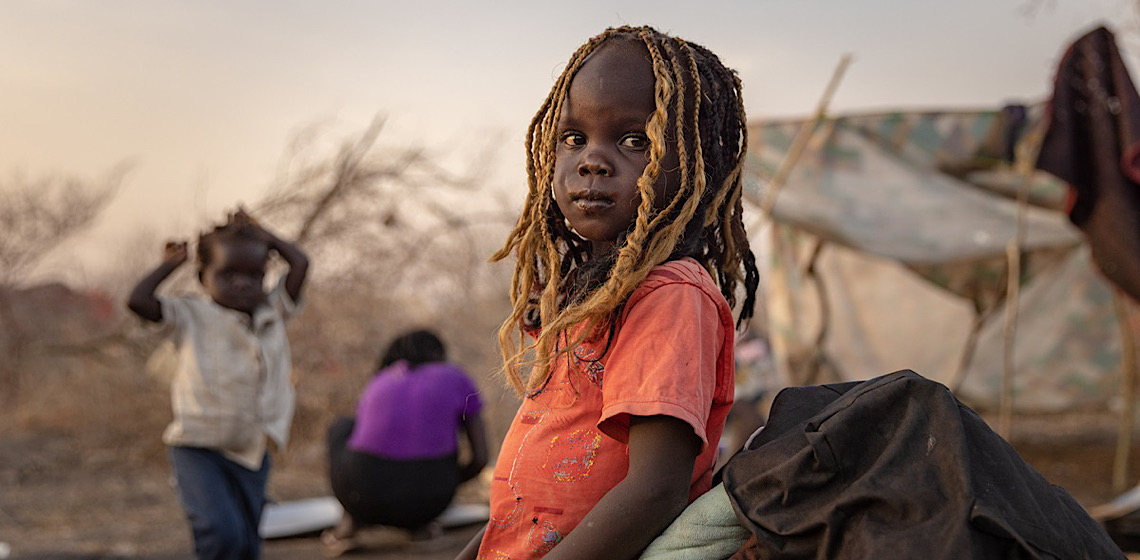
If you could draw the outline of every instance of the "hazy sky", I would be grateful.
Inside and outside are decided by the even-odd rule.
[[[646,24],[706,45],[741,74],[750,118],[802,115],[811,111],[842,53],[855,56],[832,106],[837,111],[892,108],[990,107],[1010,101],[1036,101],[1047,97],[1055,67],[1066,45],[1098,22],[1111,25],[1129,52],[1140,51],[1133,0],[871,0],[635,1],[521,2],[221,0],[1,0],[0,5],[0,176],[62,174],[98,179],[121,162],[132,166],[112,207],[83,246],[123,244],[143,228],[157,235],[187,236],[241,201],[253,201],[268,188],[290,138],[303,127],[324,122],[343,134],[365,128],[375,113],[389,116],[383,139],[391,144],[422,144],[442,154],[475,153],[485,141],[501,143],[498,188],[522,186],[522,138],[527,124],[569,55],[586,39],[611,25]]]

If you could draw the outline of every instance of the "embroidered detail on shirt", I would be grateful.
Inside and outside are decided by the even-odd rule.
[[[546,521],[540,520],[537,518],[532,519],[533,525],[527,539],[529,545],[532,550],[542,555],[546,554],[551,550],[562,540],[563,536],[552,524]]]
[[[601,387],[603,383],[605,367],[595,349],[587,345],[582,345],[575,349],[573,353],[576,369],[586,375],[587,379],[596,386]]]
[[[592,430],[584,429],[575,431],[565,435],[557,435],[551,439],[546,461],[542,468],[551,470],[551,474],[556,482],[571,482],[584,479],[589,476],[590,470],[594,463],[602,439],[600,434]]]
[[[506,553],[501,551],[496,550],[492,550],[477,556],[476,560],[509,560],[510,556]]]
[[[519,420],[521,424],[527,424],[531,426],[520,442],[519,451],[512,461],[510,470],[506,477],[497,476],[493,477],[493,483],[505,483],[514,497],[512,509],[502,516],[492,516],[487,523],[491,525],[502,528],[508,527],[516,523],[520,518],[524,508],[523,491],[515,478],[519,461],[523,454],[523,450],[528,447],[528,443],[536,428],[547,420],[548,410],[523,411]]]

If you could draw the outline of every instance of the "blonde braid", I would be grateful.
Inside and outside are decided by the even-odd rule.
[[[678,59],[682,54],[687,55],[688,83],[692,89],[676,97],[674,130],[676,134],[681,183],[670,204],[657,217],[651,227],[656,228],[657,224],[672,216],[672,221],[661,230],[650,250],[651,255],[658,256],[663,253],[666,258],[671,254],[679,239],[685,232],[686,226],[700,205],[706,189],[706,184],[699,119],[699,115],[702,93],[699,74],[691,50],[683,40],[673,39],[677,46],[666,42],[666,47],[671,55],[672,68],[679,81],[683,83],[683,70]],[[692,120],[693,140],[693,154],[691,159],[685,141],[686,118],[685,103],[686,98],[693,98]],[[674,218],[673,214],[678,204],[684,202]]]
[[[674,84],[660,50],[647,30],[642,29],[636,34],[649,52],[655,79],[655,108],[646,125],[646,133],[650,140],[650,159],[637,183],[640,198],[640,202],[633,232],[627,235],[624,246],[619,251],[617,261],[607,284],[611,291],[617,287],[615,280],[620,281],[627,278],[637,264],[635,258],[641,255],[650,231],[649,222],[655,211],[655,194],[654,185],[660,172],[661,164],[666,154],[666,139],[665,128],[668,122],[668,107],[674,93]]]

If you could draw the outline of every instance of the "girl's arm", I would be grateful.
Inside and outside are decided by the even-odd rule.
[[[701,443],[689,424],[677,418],[660,416],[632,417],[629,432],[629,470],[626,478],[609,491],[568,535],[545,556],[543,560],[633,559],[677,517],[687,504],[694,465]]]

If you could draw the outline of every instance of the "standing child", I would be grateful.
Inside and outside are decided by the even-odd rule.
[[[266,230],[240,209],[223,225],[200,237],[197,248],[198,276],[208,299],[194,296],[156,297],[156,288],[188,258],[186,242],[166,243],[163,262],[137,284],[130,296],[128,307],[142,318],[168,327],[177,357],[171,390],[174,419],[164,432],[182,506],[191,526],[198,559],[257,559],[260,554],[259,525],[270,463],[266,435],[282,448],[287,440],[294,409],[290,349],[284,326],[295,310],[307,272],[308,258],[296,245],[282,240]],[[262,281],[271,251],[281,256],[289,267],[288,273],[267,295]]]
[[[463,559],[632,559],[693,500],[709,489],[717,446],[733,396],[733,306],[742,287],[741,323],[750,317],[759,277],[742,223],[741,170],[747,143],[739,78],[706,49],[646,27],[610,29],[589,41],[576,52],[529,127],[528,138],[529,193],[523,215],[495,260],[514,253],[518,259],[512,284],[513,312],[499,332],[506,373],[524,399],[504,441],[491,484],[491,517],[486,527],[460,555]],[[534,336],[533,344],[522,345],[524,333]],[[529,376],[519,375],[523,365],[531,366]]]

